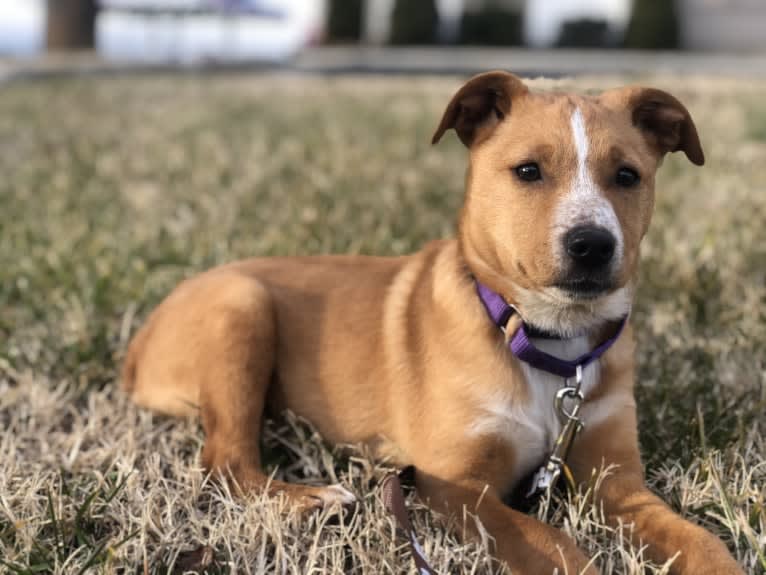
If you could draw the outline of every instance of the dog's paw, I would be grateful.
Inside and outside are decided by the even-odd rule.
[[[307,511],[311,510],[329,508],[342,508],[354,505],[358,501],[355,495],[340,485],[337,484],[328,486],[311,488],[311,491],[304,496],[301,501],[303,509]]]
[[[344,505],[350,505],[356,502],[356,496],[345,488],[338,484],[321,488],[317,496],[322,502],[324,507],[331,506],[335,504]]]

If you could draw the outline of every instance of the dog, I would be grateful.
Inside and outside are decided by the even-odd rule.
[[[634,341],[629,317],[642,240],[651,221],[656,171],[667,153],[681,151],[696,166],[705,160],[693,119],[680,101],[662,90],[627,86],[593,96],[535,92],[510,72],[494,71],[472,77],[451,99],[433,137],[434,145],[452,128],[469,152],[465,197],[456,239],[435,241],[406,257],[333,256],[256,258],[220,266],[181,283],[153,312],[129,345],[123,369],[123,386],[137,404],[169,415],[200,415],[206,436],[201,458],[206,470],[232,475],[240,489],[280,493],[301,510],[352,502],[355,496],[341,486],[304,486],[270,480],[260,466],[259,441],[263,408],[288,409],[312,422],[330,443],[367,444],[376,455],[401,466],[415,465],[417,494],[443,513],[473,512],[495,540],[494,551],[517,574],[598,572],[566,534],[502,502],[547,457],[565,425],[556,407],[558,391],[572,383],[550,366],[577,362],[578,431],[565,461],[576,483],[587,482],[598,469],[612,467],[595,494],[611,525],[630,524],[651,558],[662,563],[680,552],[670,572],[688,575],[730,575],[743,573],[719,538],[680,517],[645,487],[638,445],[634,393]],[[527,357],[515,347],[522,333]]]

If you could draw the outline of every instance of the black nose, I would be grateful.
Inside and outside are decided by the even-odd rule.
[[[605,266],[610,262],[614,254],[616,241],[613,235],[605,229],[591,226],[582,226],[571,229],[565,236],[564,242],[567,253],[576,264],[589,269],[593,269]]]

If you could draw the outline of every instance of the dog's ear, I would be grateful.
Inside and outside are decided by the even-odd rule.
[[[485,138],[503,118],[510,113],[512,99],[529,90],[518,77],[503,71],[492,71],[475,76],[459,89],[450,102],[432,139],[432,144],[436,144],[447,130],[455,129],[461,141],[468,147]]]
[[[616,100],[619,104],[628,108],[633,124],[642,131],[650,144],[661,155],[670,152],[683,151],[689,160],[696,165],[700,166],[704,164],[704,155],[695,125],[688,111],[680,101],[670,94],[658,89],[638,87],[628,87],[607,92],[601,96],[608,101]]]

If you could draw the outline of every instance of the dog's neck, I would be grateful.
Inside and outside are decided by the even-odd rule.
[[[518,311],[499,294],[480,282],[476,280],[476,292],[488,315],[495,324],[506,332],[506,336],[509,340],[509,349],[520,360],[537,369],[565,378],[572,378],[580,370],[598,359],[615,343],[627,321],[628,315],[624,315],[615,326],[612,332],[607,337],[599,339],[592,349],[573,358],[564,358],[553,355],[537,347],[534,342],[536,338],[529,332],[534,329],[522,322],[513,321]],[[582,339],[581,335],[575,339]],[[514,323],[514,328],[509,327]]]

